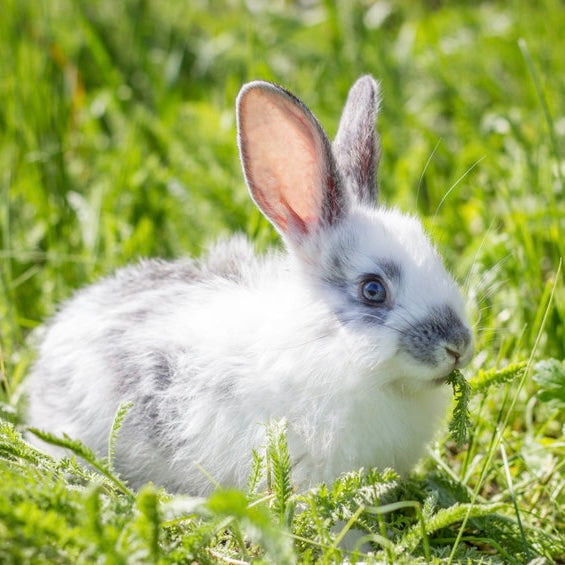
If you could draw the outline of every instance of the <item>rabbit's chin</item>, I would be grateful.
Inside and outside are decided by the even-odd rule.
[[[393,377],[390,382],[393,389],[402,391],[403,394],[412,391],[416,392],[421,390],[438,388],[446,384],[449,376],[456,367],[454,363],[443,363],[438,366],[429,367],[415,362],[411,362],[410,359],[402,359],[400,356],[393,361],[393,366],[390,373]]]

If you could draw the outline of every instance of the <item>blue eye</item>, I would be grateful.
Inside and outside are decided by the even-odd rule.
[[[371,306],[383,305],[387,299],[387,289],[379,278],[364,279],[360,284],[360,294],[362,301]]]

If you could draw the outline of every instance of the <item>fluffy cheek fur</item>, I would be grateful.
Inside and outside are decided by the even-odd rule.
[[[270,374],[269,384],[277,383],[277,393],[273,395],[272,413],[285,417],[289,424],[289,441],[295,465],[294,478],[302,488],[321,480],[331,481],[342,472],[361,466],[393,467],[401,473],[407,473],[422,454],[426,443],[431,439],[444,413],[450,395],[447,387],[428,387],[416,390],[398,385],[398,368],[395,355],[396,338],[382,328],[369,337],[366,332],[363,337],[351,325],[343,326],[339,321],[327,322],[331,318],[327,312],[315,311],[312,307],[307,309],[308,319],[325,321],[325,325],[312,322],[310,336],[287,334],[288,349],[283,353],[279,348],[275,357],[263,356],[264,367]],[[302,361],[296,370],[294,356]]]
[[[334,356],[332,376],[337,380],[341,377],[341,394],[332,396],[318,392],[317,402],[310,402],[305,398],[302,402],[298,399],[296,419],[290,418],[290,432],[289,439],[296,463],[295,478],[300,485],[306,486],[317,479],[330,481],[343,471],[361,466],[393,467],[402,474],[407,473],[423,453],[425,444],[431,439],[444,413],[449,397],[449,390],[445,387],[424,388],[419,390],[404,386],[395,378],[398,370],[394,357],[377,362],[372,354],[365,359],[372,363],[372,369],[364,362],[359,363],[367,353],[357,350],[352,365],[368,367],[361,373],[344,364],[338,368]]]

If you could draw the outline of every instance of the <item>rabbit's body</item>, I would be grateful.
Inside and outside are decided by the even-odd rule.
[[[51,322],[29,383],[30,425],[83,440],[97,452],[104,455],[112,422],[121,401],[134,402],[119,435],[117,470],[136,487],[149,479],[172,490],[203,494],[213,487],[210,477],[224,485],[244,485],[249,471],[251,450],[264,445],[266,422],[285,417],[296,483],[304,487],[357,467],[389,466],[406,473],[420,456],[442,416],[449,391],[438,383],[454,368],[468,361],[472,347],[459,293],[416,219],[368,203],[373,178],[346,169],[340,143],[349,147],[350,130],[337,137],[332,155],[317,123],[300,103],[276,86],[253,82],[239,97],[240,140],[244,168],[254,199],[283,235],[290,251],[256,256],[248,242],[239,236],[218,245],[201,261],[149,261],[118,271],[115,275],[78,293]],[[261,129],[275,111],[288,116],[289,137],[304,135],[298,142],[300,153],[290,155],[295,176],[306,170],[304,197],[293,182],[275,197],[258,186],[281,183],[276,165],[287,142],[284,132],[281,148],[253,142],[253,132]],[[247,95],[267,98],[261,120],[245,107]],[[363,96],[370,86],[373,96],[368,121],[374,118],[375,83],[366,77],[356,88]],[[353,100],[344,114],[352,121],[359,101]],[[265,150],[275,162],[264,166]],[[374,146],[369,167],[376,166]],[[368,184],[363,188],[357,181],[362,175]],[[308,188],[321,177],[318,189]],[[258,155],[260,168],[252,162]]]

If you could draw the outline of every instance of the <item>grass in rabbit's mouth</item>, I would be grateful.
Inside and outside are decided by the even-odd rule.
[[[458,371],[456,370],[455,370],[450,373],[449,374],[434,378],[431,382],[436,386],[439,386],[447,384],[451,384],[451,380],[454,378],[454,374]]]
[[[471,396],[471,387],[460,370],[456,369],[446,378],[446,383],[452,386],[454,399],[453,413],[449,428],[450,432],[458,447],[460,447],[468,440],[471,424],[469,409],[469,404]]]
[[[560,262],[565,253],[564,151],[565,147],[565,59],[562,55],[565,10],[560,0],[515,3],[337,2],[276,3],[79,0],[3,1],[0,28],[0,562],[5,563],[242,563],[330,563],[356,559],[337,547],[349,529],[364,532],[373,543],[374,555],[359,558],[368,563],[559,563],[565,561],[565,395],[565,287]],[[423,217],[449,266],[463,282],[476,332],[476,355],[465,379],[456,371],[447,379],[455,394],[449,426],[411,476],[402,482],[392,471],[359,470],[303,495],[294,493],[282,427],[272,432],[267,457],[249,453],[251,471],[248,492],[224,491],[204,501],[160,492],[150,485],[132,493],[112,470],[111,457],[87,468],[73,458],[57,462],[26,444],[13,425],[21,421],[20,385],[32,360],[34,328],[76,289],[141,256],[175,257],[198,254],[206,241],[220,234],[244,231],[263,249],[278,238],[252,207],[242,180],[235,142],[233,100],[242,82],[255,78],[273,79],[299,93],[333,134],[346,91],[356,77],[369,71],[380,79],[384,96],[379,125],[383,146],[380,187],[383,200]],[[70,447],[87,460],[94,456],[74,442]]]

